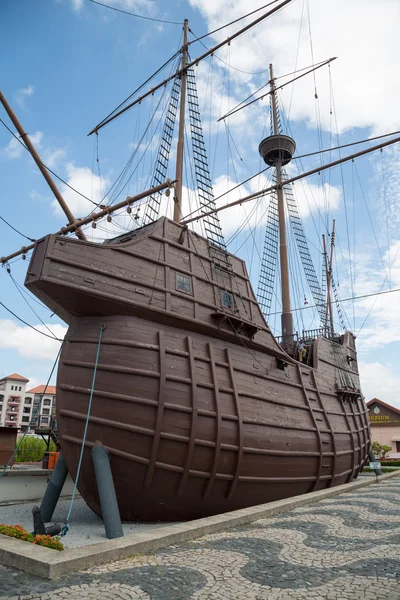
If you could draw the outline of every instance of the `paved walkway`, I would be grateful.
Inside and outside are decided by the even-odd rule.
[[[261,520],[250,525],[207,536],[187,544],[169,547],[150,556],[138,556],[52,581],[45,581],[12,569],[0,567],[0,599],[81,600],[240,600],[400,600],[400,479],[394,478],[386,482],[349,493],[269,519]]]

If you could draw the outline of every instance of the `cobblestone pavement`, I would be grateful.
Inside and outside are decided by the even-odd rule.
[[[400,480],[396,478],[352,493],[348,493],[268,519],[260,520],[248,526],[231,529],[226,532],[207,536],[189,543],[160,550],[149,556],[137,556],[51,581],[46,581],[12,569],[0,567],[0,600],[62,600],[115,600],[324,600],[400,600]]]

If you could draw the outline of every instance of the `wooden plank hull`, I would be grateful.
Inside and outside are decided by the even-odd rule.
[[[101,347],[92,409],[78,490],[95,512],[100,513],[90,449],[96,440],[101,440],[109,451],[122,519],[148,521],[190,519],[275,500],[350,481],[359,471],[366,459],[368,444],[368,425],[362,401],[343,402],[334,392],[318,394],[318,379],[310,368],[292,365],[284,372],[276,368],[262,369],[257,361],[265,360],[261,353],[250,357],[244,348],[165,327],[132,317],[75,318],[70,327],[61,358],[57,383],[57,418],[61,444],[71,475],[75,477],[87,411],[100,326],[105,325]]]
[[[370,441],[367,413],[359,388],[354,338],[349,332],[337,343],[320,337],[313,346],[313,367],[299,363],[282,351],[265,322],[254,296],[243,261],[231,255],[232,273],[217,271],[206,239],[189,237],[179,225],[162,219],[118,245],[100,245],[52,236],[39,241],[31,261],[26,282],[27,287],[70,324],[61,355],[57,381],[57,419],[61,445],[71,475],[76,476],[93,375],[100,328],[104,326],[91,413],[78,489],[89,505],[99,515],[100,509],[90,451],[96,439],[108,447],[122,520],[167,521],[191,519],[271,501],[350,481],[357,475],[368,457]],[[235,300],[231,308],[222,307],[222,289]],[[187,288],[183,292],[176,283],[185,275]]]

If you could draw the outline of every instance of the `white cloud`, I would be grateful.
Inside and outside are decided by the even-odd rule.
[[[19,158],[25,153],[27,154],[27,151],[23,147],[23,146],[16,138],[12,138],[7,145],[7,146],[0,150],[0,154],[11,160]],[[33,134],[29,136],[31,141],[34,146],[39,147],[41,146],[41,142],[43,137],[43,132],[38,131]]]
[[[25,104],[26,100],[34,94],[35,88],[34,86],[30,85],[29,85],[25,88],[23,88],[18,91],[15,97],[16,101],[19,105],[21,108],[25,109]]]
[[[21,326],[8,319],[0,319],[0,348],[16,350],[22,357],[31,357],[40,359],[53,360],[55,359],[60,346],[60,342],[44,336],[27,326]],[[57,338],[63,339],[67,331],[67,327],[56,323],[46,323],[47,327],[52,331]],[[41,324],[33,326],[41,332],[50,335],[49,331]]]
[[[393,292],[355,301],[355,313],[362,328],[358,335],[359,342],[358,347],[359,352],[366,353],[400,341],[400,310],[399,293]],[[372,250],[370,246],[366,246],[364,256],[357,262],[357,271],[356,294],[360,295],[389,290],[388,271],[388,251],[383,256],[383,263]],[[400,241],[394,241],[390,248],[391,260],[391,289],[400,288]],[[348,310],[350,305],[346,304]]]
[[[370,127],[375,131],[389,131],[400,128],[400,121],[397,100],[400,95],[400,80],[392,75],[397,71],[397,58],[400,52],[400,38],[398,34],[399,7],[398,0],[383,0],[377,4],[369,2],[367,11],[364,0],[341,0],[328,4],[319,0],[309,0],[312,41],[315,63],[333,56],[339,56],[331,67],[336,114],[340,130],[362,127]],[[245,71],[254,72],[264,70],[272,61],[276,76],[294,71],[303,5],[304,9],[299,48],[297,68],[312,64],[308,26],[307,4],[299,1],[292,3],[231,44],[229,59],[230,64]],[[259,0],[219,0],[189,0],[192,6],[199,9],[207,21],[207,27],[211,30],[259,7]],[[316,126],[316,112],[313,76],[308,76],[296,82],[291,118],[306,119],[312,126]],[[332,128],[330,110],[330,97],[328,69],[324,68],[315,73],[322,126],[326,129]],[[208,38],[210,47],[216,41],[221,41],[240,26],[243,22],[215,34],[214,39]],[[231,81],[248,81],[251,77],[231,70],[230,75]],[[291,84],[282,95],[287,107],[290,99]],[[255,19],[262,11],[250,18]],[[263,77],[267,81],[268,71]],[[222,49],[219,54],[223,58]]]
[[[29,383],[27,383],[26,389],[29,390],[33,389],[42,384],[42,382],[35,377],[30,377],[28,374],[27,379],[29,379]]]
[[[66,165],[67,177],[66,181],[69,185],[92,200],[96,203],[100,202],[110,183],[108,179],[100,177],[92,172],[90,168],[86,167],[79,167],[71,162]],[[84,217],[90,212],[93,206],[90,202],[63,184],[60,190],[68,206],[76,217]],[[54,199],[51,204],[56,214],[64,214],[57,201]]]
[[[44,164],[52,169],[62,160],[66,157],[66,148],[58,148],[48,147],[44,152],[42,161],[43,160]]]
[[[84,0],[55,0],[55,2],[59,4],[64,1],[65,2],[71,6],[74,12],[80,12],[84,5]]]
[[[378,362],[370,362],[360,361],[359,364],[360,376],[362,384],[362,390],[367,402],[375,397],[400,408],[400,398],[398,392],[400,388],[400,376],[393,369],[391,365],[385,365]]]

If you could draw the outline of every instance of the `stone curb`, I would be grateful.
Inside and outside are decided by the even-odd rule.
[[[34,545],[12,538],[0,535],[0,564],[11,567],[48,579],[54,579],[61,576],[122,559],[138,554],[146,554],[171,545],[181,543],[213,533],[221,532],[230,528],[248,524],[257,520],[270,517],[344,493],[349,492],[374,484],[376,480],[373,477],[347,484],[290,498],[204,518],[185,523],[181,523],[96,544],[67,550],[61,552]],[[398,476],[400,472],[393,472],[380,477],[380,482]]]

